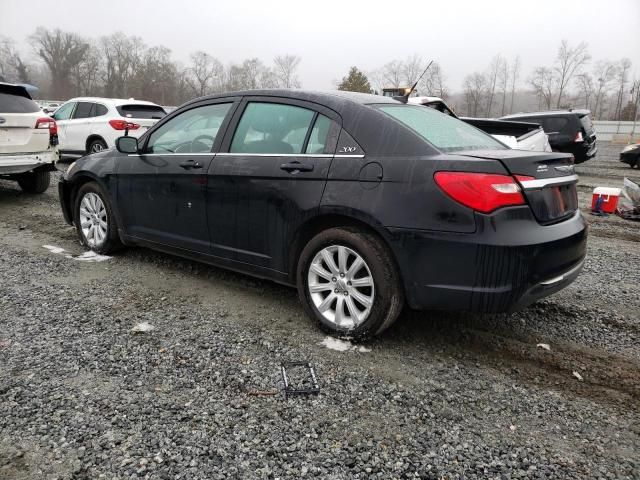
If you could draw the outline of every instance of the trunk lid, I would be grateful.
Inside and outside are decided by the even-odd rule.
[[[571,154],[538,152],[529,152],[514,150],[494,150],[488,151],[458,152],[459,154],[476,158],[493,159],[501,162],[511,175],[516,176],[520,183],[525,197],[538,221],[542,224],[556,223],[572,216],[578,208],[577,191],[576,186],[578,178],[574,171],[573,158]]]

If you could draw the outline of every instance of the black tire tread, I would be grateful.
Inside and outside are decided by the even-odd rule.
[[[22,190],[27,193],[40,194],[45,192],[49,188],[51,181],[51,173],[48,171],[44,171],[29,172],[18,176],[17,181]]]

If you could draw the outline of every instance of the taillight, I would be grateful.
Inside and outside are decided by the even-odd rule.
[[[478,212],[489,213],[501,207],[526,204],[518,183],[512,176],[506,175],[465,172],[437,172],[434,176],[437,185],[448,195],[456,201]]]
[[[581,131],[578,131],[574,140],[574,142],[582,142],[583,140],[583,136]]]
[[[109,122],[110,126],[116,130],[135,130],[141,127],[139,126],[141,125],[134,123],[123,120],[115,119],[111,119],[113,120],[109,120]]]
[[[38,118],[35,125],[35,129],[48,129],[51,136],[57,134],[57,125],[54,119],[49,117]]]

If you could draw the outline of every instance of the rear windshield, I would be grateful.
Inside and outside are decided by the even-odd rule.
[[[380,110],[404,124],[440,150],[446,152],[466,150],[497,149],[507,149],[507,147],[490,136],[470,125],[460,120],[427,107],[422,106],[394,105],[385,104],[377,106]]]
[[[162,107],[151,105],[142,105],[134,104],[132,105],[121,105],[117,107],[117,110],[121,116],[129,118],[142,119],[160,119],[167,115]]]
[[[0,92],[0,113],[31,113],[38,112],[40,109],[34,101],[23,96]]]

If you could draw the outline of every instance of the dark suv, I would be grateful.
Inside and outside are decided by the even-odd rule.
[[[591,120],[589,110],[570,110],[568,111],[556,111],[521,113],[514,114],[502,117],[501,119],[531,122],[540,124],[549,138],[549,143],[554,151],[569,153],[574,155],[576,163],[581,163],[595,156],[597,152],[596,137],[596,132]]]

